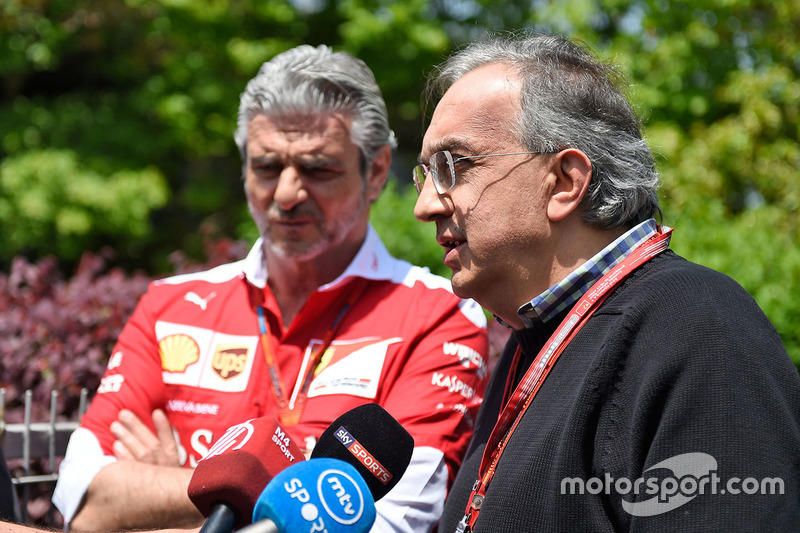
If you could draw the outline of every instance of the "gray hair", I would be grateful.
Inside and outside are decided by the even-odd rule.
[[[497,63],[506,64],[516,70],[522,81],[520,114],[516,119],[516,132],[522,144],[530,151],[556,151],[567,148],[575,148],[585,152],[592,164],[592,177],[588,191],[581,205],[583,221],[600,228],[631,227],[660,213],[657,194],[659,179],[652,151],[643,140],[639,118],[622,91],[623,77],[614,67],[602,63],[585,47],[558,35],[493,36],[484,41],[473,43],[455,53],[433,72],[428,80],[427,95],[429,102],[437,100],[457,81],[472,70],[487,64]]]
[[[361,171],[365,175],[378,149],[385,145],[396,147],[395,135],[389,127],[386,106],[373,74],[364,62],[346,52],[333,52],[331,48],[323,45],[316,47],[301,45],[280,54],[263,64],[255,77],[249,81],[241,96],[236,130],[233,134],[243,160],[247,157],[247,124],[257,113],[275,117],[335,112],[343,112],[352,118],[350,137],[361,153]]]

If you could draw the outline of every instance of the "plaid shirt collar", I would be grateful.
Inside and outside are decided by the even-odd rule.
[[[657,225],[655,219],[650,219],[636,226],[618,238],[570,274],[560,282],[519,308],[518,313],[524,325],[528,328],[546,322],[573,304],[598,280],[607,272],[623,259],[634,249],[657,231]]]

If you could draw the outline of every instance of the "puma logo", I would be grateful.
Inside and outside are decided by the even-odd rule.
[[[209,301],[215,297],[217,293],[213,292],[208,295],[205,299],[200,297],[197,293],[191,291],[186,293],[184,299],[189,302],[198,305],[204,312],[206,309]]]

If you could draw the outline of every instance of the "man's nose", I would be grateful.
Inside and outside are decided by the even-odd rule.
[[[273,199],[281,209],[288,210],[305,201],[308,197],[308,193],[301,175],[294,166],[288,165],[282,169],[278,179],[277,184],[274,192]]]
[[[423,222],[429,222],[434,221],[437,217],[448,216],[452,209],[452,201],[439,194],[436,190],[433,180],[429,178],[425,180],[414,208],[414,214],[417,219]]]

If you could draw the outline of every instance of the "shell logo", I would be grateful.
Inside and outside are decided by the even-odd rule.
[[[159,349],[162,365],[162,369],[169,372],[185,372],[188,366],[198,361],[200,356],[200,349],[196,341],[187,335],[183,334],[174,334],[166,337],[159,342]]]

